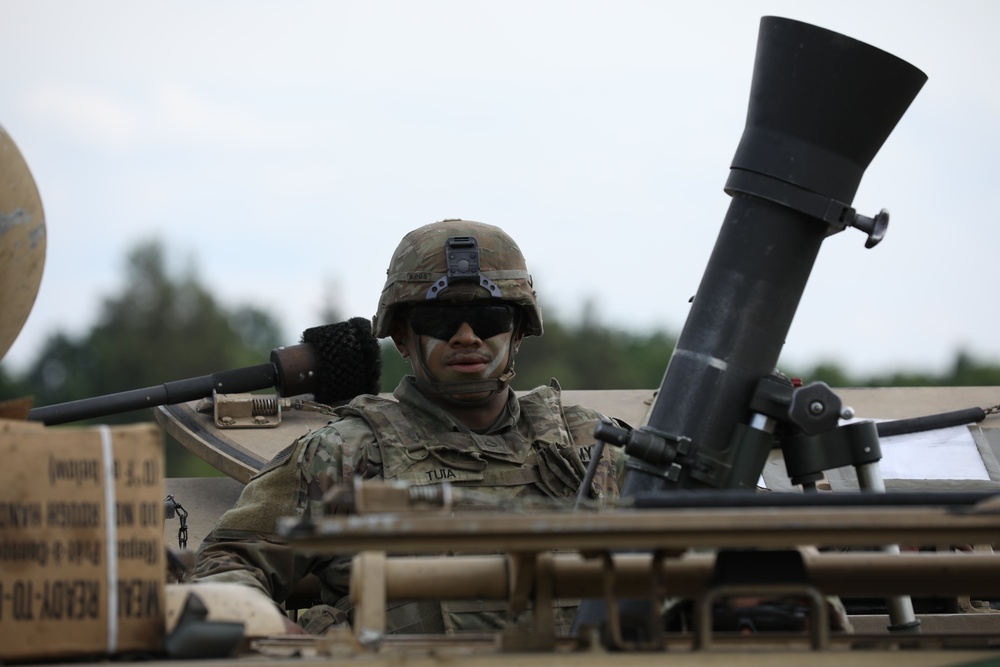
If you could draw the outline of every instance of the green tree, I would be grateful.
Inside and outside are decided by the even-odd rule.
[[[382,392],[389,392],[393,391],[403,376],[411,373],[409,362],[401,357],[390,339],[387,338],[381,341],[382,370],[380,383]]]
[[[120,392],[262,363],[282,339],[278,325],[267,313],[245,305],[231,310],[221,306],[200,281],[192,268],[173,274],[168,270],[165,249],[158,240],[138,244],[127,256],[124,290],[105,299],[94,327],[78,340],[58,331],[50,336],[18,386],[30,387],[35,397],[34,405],[49,405]],[[149,409],[99,418],[104,424],[152,420]],[[176,472],[171,464],[178,446],[168,448],[168,475]]]
[[[575,326],[568,326],[552,318],[546,319],[544,336],[537,338],[529,338],[524,341],[517,362],[518,375],[513,383],[517,389],[528,389],[548,382],[551,376],[557,378],[564,389],[653,389],[660,385],[665,369],[676,344],[676,338],[661,330],[643,334],[605,325],[600,321],[598,308],[594,302],[588,301],[584,306],[580,323]]]
[[[0,363],[0,402],[12,399],[16,399],[24,397],[28,397],[33,393],[30,385],[20,378],[12,377],[4,366]]]
[[[855,386],[855,382],[845,370],[836,362],[827,360],[819,363],[808,373],[804,375],[790,374],[790,376],[802,378],[805,383],[818,382],[824,382],[831,387],[840,388]]]
[[[989,386],[1000,385],[1000,366],[975,360],[968,352],[961,350],[956,353],[955,360],[950,370],[937,376],[928,374],[907,372],[898,372],[885,376],[872,378],[867,381],[867,386]]]

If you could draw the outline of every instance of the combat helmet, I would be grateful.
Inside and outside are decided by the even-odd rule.
[[[542,335],[542,316],[522,252],[513,239],[499,227],[479,222],[457,219],[448,219],[418,228],[405,235],[392,255],[387,272],[387,277],[372,324],[373,335],[378,339],[388,336],[395,313],[402,305],[423,303],[435,299],[498,299],[518,305],[523,313],[521,332],[525,335]]]

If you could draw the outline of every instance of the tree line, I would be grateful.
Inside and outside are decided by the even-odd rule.
[[[138,244],[127,254],[123,289],[105,298],[91,330],[75,338],[61,331],[51,333],[23,374],[11,374],[0,362],[0,401],[30,396],[37,407],[141,388],[266,362],[271,349],[287,343],[277,322],[265,311],[246,305],[231,307],[218,302],[191,267],[170,273],[166,250],[161,242],[153,240]],[[596,309],[588,305],[579,323],[569,324],[547,315],[544,336],[525,339],[516,360],[515,390],[531,389],[556,377],[564,389],[658,388],[677,339],[668,331],[639,333],[605,325],[594,315]],[[807,369],[781,368],[787,375],[840,387],[911,386],[1000,386],[1000,365],[983,363],[959,351],[951,368],[940,374],[905,371],[862,377],[850,375],[837,362],[824,362]],[[192,458],[178,443],[167,439],[167,476],[209,474],[213,471]],[[389,341],[382,341],[382,391],[391,391],[409,368]],[[106,424],[153,420],[149,409],[92,420]],[[321,313],[322,322],[341,321],[337,313]]]

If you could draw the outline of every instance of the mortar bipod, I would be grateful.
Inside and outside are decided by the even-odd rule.
[[[869,420],[837,425],[838,417],[853,417],[851,408],[842,409],[839,397],[824,383],[815,383],[810,385],[794,389],[791,393],[788,410],[788,422],[802,431],[784,435],[780,442],[787,473],[792,483],[803,487],[803,491],[815,491],[817,481],[823,478],[824,471],[845,466],[854,466],[861,491],[884,493],[886,489],[879,465],[882,456],[876,424]],[[907,596],[889,596],[886,601],[890,622],[889,631],[897,633],[919,633],[920,622],[916,619],[911,598]],[[899,545],[886,545],[880,548],[888,554],[900,554]],[[821,415],[825,418],[819,423],[826,427],[824,431],[813,417]]]

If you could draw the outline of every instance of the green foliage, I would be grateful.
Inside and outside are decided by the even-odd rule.
[[[380,383],[382,392],[390,392],[394,390],[401,378],[411,372],[409,363],[401,357],[390,339],[381,340],[382,371]]]
[[[0,402],[21,397],[31,396],[32,392],[31,386],[21,378],[13,377],[9,374],[4,366],[0,363]]]
[[[95,326],[78,341],[61,332],[54,333],[43,346],[38,360],[29,368],[26,380],[36,390],[36,404],[45,405],[133,389],[260,363],[280,341],[278,326],[266,313],[245,306],[231,312],[223,309],[190,270],[174,277],[167,272],[164,249],[158,241],[139,244],[128,256],[124,291],[105,299]]]
[[[265,312],[246,306],[231,310],[224,309],[190,269],[173,276],[168,270],[164,248],[156,240],[137,245],[127,256],[125,286],[119,294],[106,298],[93,329],[77,340],[60,331],[52,334],[42,347],[37,360],[28,369],[25,377],[0,384],[0,399],[34,394],[34,405],[49,405],[141,388],[261,363],[281,340],[278,324]],[[181,463],[178,454],[187,454],[176,442],[168,444],[168,475],[189,474],[191,469],[212,470],[198,460]],[[152,420],[149,409],[99,418],[101,423],[125,423]]]
[[[583,323],[576,327],[570,327],[552,319],[546,320],[544,336],[528,337],[522,343],[516,359],[516,376],[511,386],[518,390],[526,390],[548,383],[551,377],[557,378],[564,389],[597,389],[658,388],[675,344],[674,337],[659,331],[648,334],[638,334],[603,326],[585,317]],[[391,391],[403,376],[411,372],[409,363],[402,359],[390,341],[382,341],[383,368],[381,386],[383,392]]]
[[[551,377],[557,378],[564,389],[597,389],[658,388],[676,341],[663,331],[644,335],[607,327],[586,319],[578,327],[570,327],[551,319],[546,321],[544,336],[525,338],[518,353],[514,388],[528,389],[547,383]]]
[[[801,377],[805,382],[822,381],[833,387],[903,387],[936,386],[952,387],[957,386],[1000,386],[1000,365],[992,364],[974,359],[970,354],[964,351],[958,351],[952,368],[941,374],[913,371],[897,371],[886,374],[878,374],[866,377],[851,376],[835,362],[825,361],[817,365],[810,371],[803,373],[787,373],[791,376]]]
[[[954,364],[950,370],[939,376],[917,373],[896,372],[885,376],[878,376],[868,379],[864,386],[989,386],[1000,385],[1000,365],[992,364],[976,361],[966,351],[960,351],[956,356]]]
[[[548,382],[551,377],[557,378],[564,389],[597,389],[658,388],[677,340],[664,331],[640,334],[601,325],[586,316],[580,325],[573,327],[552,319],[546,319],[544,337],[528,337],[521,346],[516,365],[515,389],[526,390]],[[825,360],[810,369],[780,369],[789,376],[800,378],[806,383],[821,381],[835,388],[905,386],[1000,386],[1000,365],[986,363],[975,359],[964,351],[958,353],[953,367],[943,374],[909,371],[864,377],[851,375],[835,361]],[[390,342],[383,341],[382,354],[383,358],[382,391],[391,391],[402,376],[410,372],[408,363],[400,357]]]
[[[658,387],[675,343],[674,339],[664,332],[642,335],[604,327],[588,321],[573,329],[556,321],[549,320],[545,324],[544,336],[526,338],[520,347],[515,368],[517,373],[512,386],[518,390],[526,390],[548,383],[551,377],[557,378],[564,389],[599,389],[652,388]],[[381,386],[383,392],[392,391],[401,378],[410,372],[409,363],[402,359],[390,341],[382,341],[383,368]]]
[[[803,374],[786,372],[791,377],[798,377],[804,380],[805,383],[818,382],[824,382],[831,387],[847,387],[856,386],[843,368],[835,362],[831,361],[823,361],[817,365],[809,372]]]

